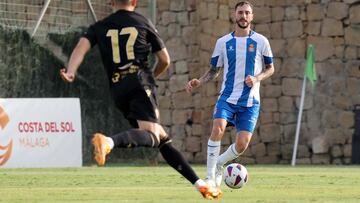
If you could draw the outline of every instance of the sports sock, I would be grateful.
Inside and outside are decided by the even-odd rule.
[[[112,138],[110,137],[106,137],[106,139],[110,147],[110,149],[113,149],[114,147],[114,142]]]
[[[222,166],[228,162],[232,160],[233,160],[238,157],[241,153],[238,153],[235,147],[235,144],[233,144],[229,146],[227,150],[218,157],[217,165],[218,164]]]
[[[199,187],[206,186],[206,184],[204,180],[200,179],[198,179],[194,184],[195,188],[197,188],[198,190]]]
[[[162,144],[159,149],[163,157],[168,164],[177,171],[189,181],[193,184],[198,180],[199,180],[199,178],[195,173],[189,164],[183,157],[180,152],[171,145],[171,142],[167,142],[163,144]]]
[[[158,147],[159,143],[156,137],[152,132],[144,130],[136,129],[131,129],[124,132],[122,132],[111,137],[114,143],[115,148],[116,147],[125,148],[130,148],[142,146],[143,147]]]
[[[220,151],[220,149],[221,141],[213,141],[209,139],[208,141],[207,156],[207,177],[214,179],[215,175],[215,170],[217,161]]]

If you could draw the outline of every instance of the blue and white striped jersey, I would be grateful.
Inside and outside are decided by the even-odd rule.
[[[260,83],[255,83],[252,88],[248,87],[245,82],[245,78],[249,75],[254,76],[262,72],[264,65],[273,63],[273,56],[268,39],[262,35],[253,31],[251,31],[249,36],[245,37],[236,37],[233,32],[226,35],[218,39],[210,62],[213,67],[224,67],[223,81],[219,99],[225,100],[232,104],[249,107],[260,103],[260,92],[259,94]]]

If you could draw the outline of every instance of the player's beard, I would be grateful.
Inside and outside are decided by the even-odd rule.
[[[245,20],[242,22],[240,21],[244,19],[239,19],[241,20],[237,20],[236,22],[238,26],[242,29],[245,29],[249,27],[250,23],[249,22]]]

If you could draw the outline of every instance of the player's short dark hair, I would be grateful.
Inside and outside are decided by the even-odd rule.
[[[253,5],[248,1],[242,1],[238,2],[235,6],[235,10],[239,7],[243,6],[244,5],[249,5],[253,11],[254,6],[253,8]]]

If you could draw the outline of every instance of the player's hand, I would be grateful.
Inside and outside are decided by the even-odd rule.
[[[60,75],[62,79],[66,82],[71,83],[73,82],[75,78],[75,74],[73,73],[67,72],[65,68],[64,68],[60,70]]]
[[[256,77],[249,75],[248,75],[245,80],[246,85],[249,87],[253,87],[256,82],[258,82],[258,79]]]
[[[196,79],[193,79],[191,80],[187,83],[186,88],[185,86],[187,92],[190,93],[194,90],[192,89],[194,89],[200,86],[200,80]]]

